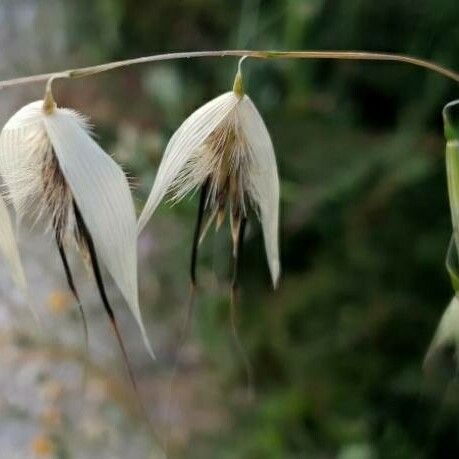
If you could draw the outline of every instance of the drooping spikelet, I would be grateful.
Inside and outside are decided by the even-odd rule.
[[[239,69],[233,90],[221,95],[202,106],[186,119],[172,137],[167,146],[152,189],[139,220],[139,232],[143,229],[161,201],[167,193],[171,193],[173,200],[178,200],[194,190],[205,185],[206,198],[205,206],[210,214],[208,225],[216,218],[218,226],[222,221],[227,207],[229,207],[234,249],[236,245],[241,221],[247,214],[248,202],[258,215],[262,225],[267,256],[273,284],[277,285],[280,273],[278,242],[279,197],[279,181],[274,150],[270,136],[261,116],[252,101],[242,90],[241,75]]]
[[[53,107],[45,109],[43,100],[27,104],[9,119],[0,135],[0,173],[6,186],[6,193],[14,206],[19,222],[26,215],[35,219],[43,220],[48,227],[54,231],[60,249],[71,242],[76,243],[85,256],[88,249],[92,249],[94,261],[98,258],[105,266],[126,300],[139,325],[148,351],[153,355],[140,312],[137,281],[137,228],[135,211],[128,183],[123,171],[101,148],[90,135],[88,124],[82,116],[71,110]]]

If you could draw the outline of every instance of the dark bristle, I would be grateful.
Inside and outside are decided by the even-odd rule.
[[[115,320],[113,311],[109,303],[98,261],[93,240],[85,224],[78,207],[75,202],[73,203],[77,228],[80,236],[86,245],[89,251],[91,264],[97,285],[104,307],[110,319]]]
[[[198,253],[199,242],[201,235],[202,224],[204,216],[206,204],[208,188],[209,184],[209,179],[207,179],[201,187],[200,198],[198,213],[194,234],[192,250],[191,254],[190,273],[191,284],[196,287],[196,269]]]
[[[252,400],[254,396],[254,378],[252,366],[246,351],[242,343],[238,334],[237,325],[236,307],[238,300],[238,272],[242,253],[243,241],[246,225],[246,216],[239,219],[237,231],[236,230],[237,238],[233,255],[233,275],[231,284],[230,301],[230,321],[231,329],[234,341],[243,362],[247,379],[247,389],[248,399]]]
[[[86,318],[82,304],[77,290],[75,285],[71,271],[63,245],[61,240],[56,230],[55,236],[58,248],[61,259],[64,269],[68,285],[77,303],[78,307],[84,330],[85,348],[85,356],[84,383],[83,388],[85,384],[87,377],[88,356],[89,352],[89,340],[88,327]]]
[[[74,201],[73,205],[78,229],[88,250],[91,264],[100,296],[111,325],[119,345],[124,363],[131,383],[133,387],[139,405],[149,424],[149,419],[147,411],[142,402],[138,388],[126,349],[112,308],[109,302],[107,295],[96,252],[93,240],[85,224],[78,207]]]
[[[152,435],[161,446],[161,443],[150,420],[148,412],[142,400],[125,346],[124,342],[117,323],[116,318],[107,296],[94,244],[92,237],[87,228],[80,211],[74,200],[73,205],[75,216],[77,229],[88,252],[90,261],[95,278],[99,293],[105,309],[122,354],[122,358],[130,381],[132,385],[137,402]]]

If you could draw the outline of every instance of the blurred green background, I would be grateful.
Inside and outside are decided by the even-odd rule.
[[[161,422],[172,422],[172,457],[196,459],[218,458],[267,459],[330,458],[348,459],[454,457],[459,450],[459,416],[454,391],[454,371],[442,375],[440,384],[430,384],[422,369],[423,356],[452,291],[443,264],[451,229],[445,179],[441,108],[459,95],[456,84],[435,74],[404,64],[321,61],[246,61],[244,65],[247,91],[264,117],[275,146],[281,180],[281,250],[283,274],[278,291],[271,290],[259,224],[251,219],[242,262],[238,333],[255,370],[256,396],[252,403],[245,400],[246,380],[242,359],[230,336],[229,315],[230,246],[227,228],[207,238],[200,255],[198,274],[200,287],[191,330],[180,353],[172,398],[178,400],[174,417]],[[459,3],[455,0],[243,0],[90,0],[0,1],[2,24],[1,78],[5,78],[168,51],[241,48],[290,50],[301,49],[357,49],[403,53],[430,59],[459,71]],[[90,116],[100,143],[122,163],[133,179],[139,212],[149,191],[167,141],[179,124],[197,107],[231,87],[238,60],[216,58],[149,64],[56,85],[56,100]],[[163,204],[140,239],[141,295],[147,322],[161,332],[151,335],[158,350],[158,363],[145,362],[136,368],[140,381],[152,374],[168,382],[176,357],[175,351],[186,312],[189,256],[197,204],[196,196],[172,208]],[[13,110],[43,91],[41,86],[3,91],[0,95]],[[185,422],[182,413],[188,402],[193,405]],[[143,394],[156,389],[144,384]]]

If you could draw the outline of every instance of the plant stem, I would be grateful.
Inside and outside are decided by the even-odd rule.
[[[111,62],[99,65],[79,68],[0,81],[0,89],[16,86],[47,81],[51,78],[79,78],[133,65],[161,61],[181,59],[213,57],[249,57],[259,59],[324,59],[345,60],[388,61],[408,64],[424,68],[442,75],[459,83],[459,73],[430,61],[406,55],[385,53],[358,51],[272,51],[250,50],[223,50],[221,51],[199,51],[166,53],[119,61]]]

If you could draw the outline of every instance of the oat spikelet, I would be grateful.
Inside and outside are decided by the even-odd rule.
[[[222,223],[225,213],[229,209],[233,240],[233,249],[236,244],[238,222],[247,215],[248,203],[255,210],[262,224],[267,257],[273,284],[277,285],[280,273],[278,242],[279,197],[279,181],[273,145],[267,129],[257,109],[249,97],[243,93],[242,77],[239,68],[233,90],[217,97],[204,105],[187,118],[171,138],[167,146],[150,195],[139,219],[139,231],[142,230],[166,194],[170,193],[172,201],[176,202],[188,194],[200,188],[207,180],[209,185],[207,196],[206,207],[210,215],[208,222],[216,220],[217,227]]]
[[[26,215],[36,221],[43,221],[46,227],[54,231],[59,245],[63,246],[73,242],[87,258],[87,240],[81,236],[81,225],[77,222],[74,203],[79,208],[82,220],[92,238],[97,255],[117,285],[138,322],[146,347],[153,357],[153,353],[143,322],[139,305],[137,279],[137,224],[134,206],[127,179],[121,168],[102,149],[91,136],[89,126],[85,118],[72,110],[59,108],[52,104],[36,101],[20,109],[5,125],[0,135],[0,173],[5,183],[7,196],[12,203],[19,221],[23,220]]]

